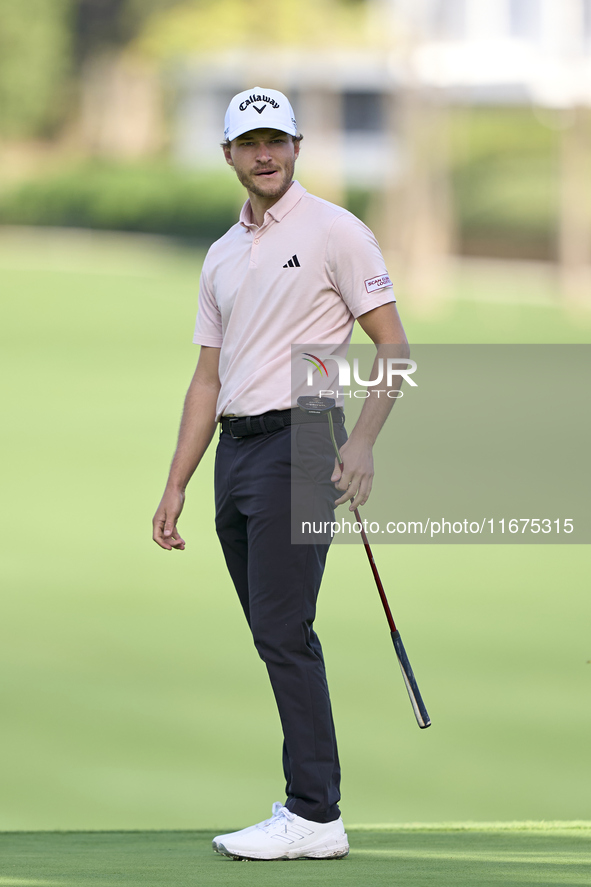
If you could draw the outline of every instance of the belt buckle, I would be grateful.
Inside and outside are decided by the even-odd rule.
[[[230,434],[233,439],[241,439],[244,437],[241,435],[235,435],[233,431],[233,423],[237,423],[237,422],[241,421],[241,417],[230,417],[229,420],[229,430]]]

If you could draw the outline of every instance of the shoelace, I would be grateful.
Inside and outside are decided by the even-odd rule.
[[[266,831],[270,826],[274,826],[280,824],[279,820],[283,819],[287,822],[292,822],[296,816],[279,802],[275,802],[272,806],[272,817],[257,825],[256,827]]]

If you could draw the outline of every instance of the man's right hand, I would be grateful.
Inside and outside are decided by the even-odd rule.
[[[177,530],[176,523],[182,511],[185,497],[185,493],[166,490],[164,494],[153,519],[153,540],[161,547],[166,550],[185,550],[185,542]]]
[[[202,346],[196,370],[186,395],[178,442],[163,496],[153,519],[153,540],[165,550],[185,550],[185,542],[177,531],[176,523],[183,509],[186,487],[208,446],[217,427],[216,418],[216,405],[220,390],[219,369],[220,348]]]

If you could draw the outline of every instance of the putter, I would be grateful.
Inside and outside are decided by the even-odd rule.
[[[354,510],[356,520],[361,528],[361,536],[390,629],[391,636],[404,681],[418,725],[422,729],[429,727],[431,722],[422,698],[399,632],[396,627],[392,614],[358,510]],[[336,404],[334,398],[314,396],[302,396],[297,399],[298,408],[308,414],[327,414],[330,435],[341,472],[344,467],[335,437],[332,410]]]

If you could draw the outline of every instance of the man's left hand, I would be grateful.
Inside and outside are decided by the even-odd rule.
[[[365,443],[355,441],[351,436],[340,449],[341,457],[343,464],[343,472],[339,467],[338,462],[335,458],[335,468],[331,477],[337,490],[344,491],[343,495],[335,501],[335,507],[350,500],[349,510],[353,511],[358,507],[366,503],[370,495],[374,473],[372,447]]]

